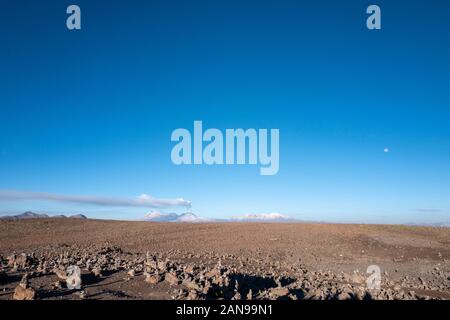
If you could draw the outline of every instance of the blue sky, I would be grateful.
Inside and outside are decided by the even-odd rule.
[[[221,1],[20,1],[3,2],[0,18],[0,190],[128,199],[144,194],[166,199],[184,198],[192,202],[192,210],[198,215],[215,218],[252,213],[279,212],[299,219],[342,222],[411,223],[450,221],[450,26],[448,1]],[[205,128],[280,128],[280,172],[274,176],[260,176],[258,166],[175,166],[171,161],[171,132],[178,128],[192,129],[194,120],[202,120]],[[0,203],[0,213],[9,214],[29,210],[52,213],[85,213],[92,218],[137,219],[149,212],[149,208],[98,205],[44,200],[3,199]],[[66,6],[76,3],[82,8],[82,31],[70,31],[65,28]],[[382,9],[382,30],[370,31],[365,27],[367,5],[377,3]]]

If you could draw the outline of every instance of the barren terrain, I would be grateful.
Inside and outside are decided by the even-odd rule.
[[[0,220],[0,299],[77,299],[350,299],[450,299],[450,228],[412,227],[406,226],[285,223],[174,223],[132,222],[68,219],[31,219],[27,220]],[[82,289],[69,290],[66,284],[67,268],[70,264],[81,268]],[[381,289],[369,289],[366,282],[368,275],[366,271],[371,264],[381,268]]]

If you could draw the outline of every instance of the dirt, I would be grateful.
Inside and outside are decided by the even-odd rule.
[[[68,219],[32,219],[28,220],[0,220],[0,299],[12,299],[15,290],[30,289],[36,292],[28,295],[34,299],[340,299],[450,299],[450,228],[415,227],[395,225],[367,225],[288,223],[172,223],[138,222]],[[69,291],[61,275],[73,264],[81,269],[82,289]],[[374,265],[380,267],[381,287],[369,288],[367,268]]]

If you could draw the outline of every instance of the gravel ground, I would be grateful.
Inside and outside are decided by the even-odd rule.
[[[27,220],[0,220],[0,299],[340,299],[450,299],[450,228],[412,227],[408,226],[289,223],[204,223],[198,224],[112,221],[69,219],[31,219]],[[367,268],[372,265],[378,266],[381,272],[381,288],[369,289]],[[77,266],[81,272],[81,289],[70,289],[70,282],[77,277],[66,270],[71,265]]]

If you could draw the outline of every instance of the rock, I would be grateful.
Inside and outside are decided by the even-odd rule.
[[[193,290],[191,290],[186,298],[188,300],[197,300],[199,297],[197,291]]]
[[[365,277],[360,274],[356,273],[354,273],[351,277],[351,279],[350,277],[351,282],[358,284],[362,284],[365,283],[366,279]]]
[[[184,270],[187,273],[192,274],[196,269],[196,267],[192,265],[189,265],[185,267]]]
[[[238,292],[236,292],[232,299],[233,300],[241,300],[241,294]]]
[[[8,263],[7,261],[8,266],[13,268],[13,271],[16,271],[19,267],[23,269],[31,265],[32,259],[29,257],[24,253],[20,254],[22,255],[17,256],[14,254],[8,257]]]
[[[316,300],[321,300],[323,297],[323,292],[321,290],[317,289],[318,290],[312,289],[307,293],[308,294],[304,297],[307,299]]]
[[[46,273],[47,271],[46,265],[47,267],[46,261],[44,261],[40,260],[37,268],[37,272],[42,273]]]
[[[169,272],[171,273],[166,273],[164,280],[170,284],[171,285],[178,285],[179,283],[179,281],[175,273]]]
[[[56,281],[56,282],[52,284],[52,288],[55,289],[62,289],[63,287],[63,282],[61,281]]]
[[[426,283],[423,278],[419,277],[418,279],[421,283],[422,285],[426,285]]]
[[[66,280],[68,276],[66,271],[59,269],[54,269],[53,271],[58,277],[59,278],[63,280]]]
[[[394,284],[393,290],[398,292],[399,291],[403,290],[402,289],[402,287],[400,285],[396,284],[395,286]]]
[[[87,295],[85,290],[82,290],[78,292],[78,295],[80,299],[85,299]]]
[[[217,279],[221,277],[221,275],[218,269],[215,268],[207,272],[205,276],[209,278]]]
[[[8,267],[13,267],[15,265],[16,259],[16,255],[14,254],[12,255],[7,257],[8,263],[7,261]]]
[[[286,297],[289,295],[289,289],[285,287],[278,287],[270,290],[269,293],[270,298],[277,299],[277,298]]]
[[[174,299],[178,299],[177,300],[183,299],[187,297],[188,293],[187,291],[183,289],[179,289],[174,291],[175,295],[171,297]]]
[[[202,293],[206,296],[208,295],[211,288],[211,284],[208,282],[206,282],[202,290]]]
[[[93,273],[95,277],[102,277],[102,273],[100,268],[94,268],[91,272]]]
[[[166,271],[167,269],[167,262],[165,261],[158,261],[157,264],[157,269],[161,270],[162,271]]]
[[[21,283],[16,287],[13,295],[13,299],[16,300],[34,300],[36,297],[36,293],[34,289],[30,287],[25,283]]]
[[[157,273],[152,273],[154,274],[147,274],[145,279],[145,283],[146,282],[150,284],[156,284],[162,281],[163,280],[163,276],[161,274]]]
[[[22,269],[28,267],[31,261],[31,258],[29,257],[24,253],[20,254],[15,260],[15,262],[18,266],[22,268]]]
[[[350,300],[351,298],[350,294],[346,292],[342,292],[340,293],[335,297],[339,300]]]
[[[188,289],[199,290],[200,290],[200,287],[196,282],[189,279],[185,279],[184,281],[183,279],[182,285],[186,286]]]

